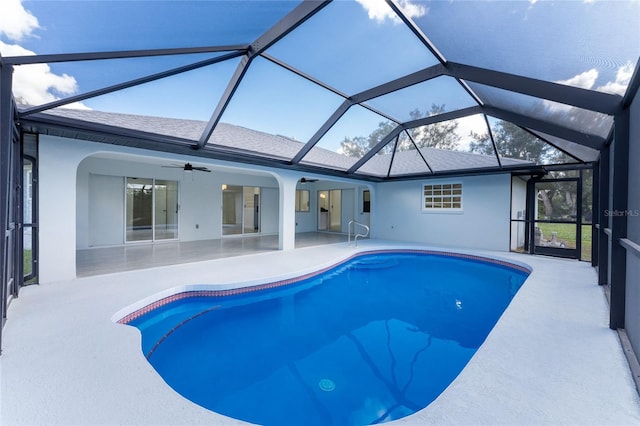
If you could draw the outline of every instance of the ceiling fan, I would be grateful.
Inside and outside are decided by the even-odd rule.
[[[302,177],[299,181],[299,182],[303,184],[306,183],[310,183],[318,181],[318,179],[314,179]]]
[[[198,171],[207,172],[211,172],[211,170],[205,167],[195,166],[191,165],[193,164],[187,162],[183,165],[176,164],[168,166],[163,166],[161,167],[172,168],[179,168],[183,169],[183,171],[187,172]]]

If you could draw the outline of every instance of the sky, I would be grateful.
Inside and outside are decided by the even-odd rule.
[[[402,0],[398,2],[447,60],[623,95],[640,55],[640,1],[580,1],[511,0],[507,1],[428,1]],[[21,0],[0,1],[0,53],[4,56],[240,44],[253,42],[299,3],[292,0],[214,1]],[[335,1],[266,52],[331,86],[349,96],[439,62],[400,21],[383,0]],[[325,90],[259,57],[251,65],[221,120],[306,142],[343,101],[342,97]],[[235,59],[125,91],[83,101],[69,107],[158,116],[208,120],[239,62]],[[209,55],[186,56],[19,66],[14,73],[14,95],[34,106],[212,57]],[[371,106],[401,121],[415,108],[427,112],[433,104],[444,105],[447,111],[475,104],[454,80],[440,79],[371,101]],[[322,144],[333,149],[341,138],[369,135],[385,117],[351,110]],[[483,128],[483,119],[475,123],[466,121],[460,131],[464,135]],[[522,110],[544,107],[551,114],[558,104],[514,105]]]

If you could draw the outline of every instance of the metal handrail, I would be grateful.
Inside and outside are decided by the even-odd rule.
[[[348,223],[348,246],[351,246],[351,230],[352,224],[354,225],[358,225],[364,228],[367,231],[363,234],[356,234],[355,231],[355,226],[354,229],[354,246],[357,247],[357,243],[358,237],[361,237],[366,238],[369,234],[370,230],[369,226],[366,225],[361,223],[354,220],[353,220]]]

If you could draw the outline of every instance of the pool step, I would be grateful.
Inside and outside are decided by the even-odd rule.
[[[351,265],[353,269],[385,269],[393,267],[399,264],[396,258],[378,258],[374,257],[372,258],[359,259]]]

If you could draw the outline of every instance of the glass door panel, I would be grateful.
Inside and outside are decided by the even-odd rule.
[[[320,230],[339,232],[342,230],[341,212],[341,202],[342,190],[320,190],[318,193],[318,224],[317,229]]]
[[[242,207],[243,197],[243,187],[241,186],[223,185],[223,189],[222,193],[223,197],[222,222],[222,235],[237,235],[242,234],[242,217],[243,211]]]
[[[126,242],[143,241],[152,241],[153,237],[153,179],[131,178],[127,178],[126,185]]]
[[[155,214],[154,239],[158,240],[173,239],[178,239],[178,186],[177,181],[156,180],[154,188]]]
[[[247,234],[250,233],[258,233],[260,230],[260,217],[259,213],[260,199],[260,187],[243,187],[243,194],[244,201],[243,210],[244,214],[243,223],[243,233]]]
[[[318,193],[318,219],[317,230],[327,230],[329,226],[329,191],[324,190],[320,190]]]
[[[329,195],[330,207],[329,205],[330,231],[340,232],[342,230],[341,221],[341,205],[342,201],[341,197],[342,191],[340,190],[331,190]]]
[[[260,233],[260,187],[250,187],[236,186],[224,184],[222,187],[222,235],[236,235]]]

